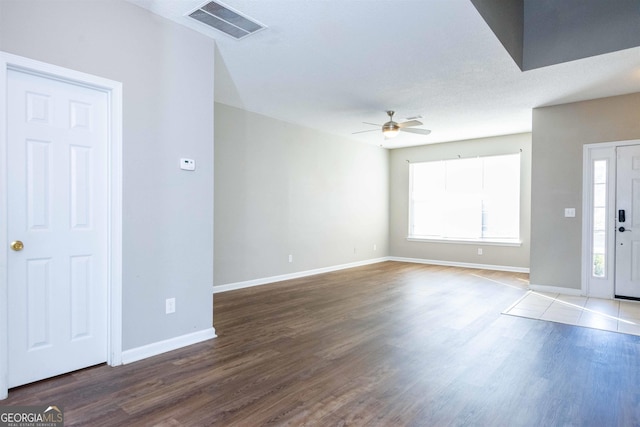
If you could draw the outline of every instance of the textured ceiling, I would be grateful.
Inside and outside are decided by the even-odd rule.
[[[522,72],[469,0],[227,0],[225,4],[266,25],[267,29],[239,41],[211,29],[185,16],[204,2],[188,0],[129,0],[134,3],[216,39],[216,101],[282,120],[355,140],[392,148],[531,131],[531,110],[536,107],[630,93],[640,91],[640,47],[633,48]],[[404,134],[386,141],[379,132],[351,135],[355,132],[372,128],[360,122],[384,123],[386,109],[395,109],[397,119],[421,115],[424,127],[433,130],[428,137]]]

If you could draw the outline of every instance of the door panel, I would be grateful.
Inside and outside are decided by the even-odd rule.
[[[89,308],[91,305],[91,292],[92,294],[91,284],[93,283],[91,271],[92,261],[92,256],[74,256],[70,258],[71,274],[70,298],[71,310],[71,339],[74,340],[90,336],[91,332],[91,322]]]
[[[625,210],[625,221],[621,222],[617,217],[616,232],[616,255],[615,292],[616,296],[640,298],[640,145],[617,147],[616,210]]]
[[[71,201],[71,228],[76,230],[81,229],[91,229],[91,193],[91,159],[92,153],[91,148],[73,146],[70,147],[71,161],[70,169]]]
[[[51,171],[51,141],[46,141],[26,140],[27,158],[26,170],[27,190],[27,198],[28,229],[32,231],[37,230],[48,230],[50,224],[51,212],[51,199],[49,183],[52,182]]]
[[[27,314],[26,318],[27,336],[27,350],[30,351],[38,348],[50,346],[51,342],[50,337],[51,333],[50,314],[51,306],[50,302],[51,284],[51,259],[33,259],[27,261],[26,277],[27,299],[26,297]]]
[[[18,71],[10,70],[8,74],[8,170],[9,181],[8,202],[8,239],[24,241],[24,250],[8,252],[9,327],[8,384],[12,387],[100,363],[107,360],[107,255],[108,187],[107,182],[108,102],[107,93]]]

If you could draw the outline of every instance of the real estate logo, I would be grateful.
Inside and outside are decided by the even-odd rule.
[[[64,427],[64,417],[62,407],[52,405],[48,406],[0,406],[0,427]]]

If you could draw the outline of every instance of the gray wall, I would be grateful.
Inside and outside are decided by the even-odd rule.
[[[388,152],[384,149],[347,140],[222,104],[216,104],[215,157],[215,285],[221,285],[362,261],[388,255]],[[288,262],[288,254],[293,254],[293,263]]]
[[[640,45],[640,0],[510,0],[506,1],[486,0],[470,0],[519,67],[524,71],[630,48]]]
[[[523,71],[630,48],[640,45],[640,0],[525,0],[524,5],[524,46]]]
[[[123,249],[123,350],[128,349],[212,327],[213,239],[213,81],[215,45],[212,40],[121,0],[61,1],[0,0],[0,50],[123,82],[123,148],[124,152]],[[179,157],[195,158],[198,169],[192,173],[179,171]],[[165,315],[165,300],[169,297],[176,297],[176,314]]]
[[[437,144],[392,150],[390,158],[390,252],[391,256],[450,262],[480,264],[506,267],[529,268],[530,226],[530,192],[531,134],[528,133]],[[520,225],[522,245],[518,247],[494,246],[470,244],[434,243],[407,241],[408,228],[409,162],[427,161],[465,157],[514,153],[522,149],[521,166],[521,221]],[[477,248],[483,248],[483,255],[477,255]]]
[[[584,144],[636,139],[640,139],[640,93],[535,109],[533,111],[532,169],[532,233],[530,279],[532,284],[580,289],[581,285],[581,234],[582,212],[582,165]],[[564,210],[568,207],[576,207],[576,218],[564,218]]]
[[[494,0],[470,0],[478,11],[520,69],[524,68],[523,67],[524,29],[525,25],[524,18],[524,0],[515,0],[498,2]]]

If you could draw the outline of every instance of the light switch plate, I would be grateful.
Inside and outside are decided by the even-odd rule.
[[[182,170],[193,171],[196,169],[195,160],[192,159],[182,158],[180,160],[180,167]]]
[[[564,216],[567,217],[575,217],[576,215],[576,213],[575,208],[565,208]]]
[[[165,302],[165,313],[168,314],[175,313],[176,309],[176,299],[174,298],[167,298]]]

